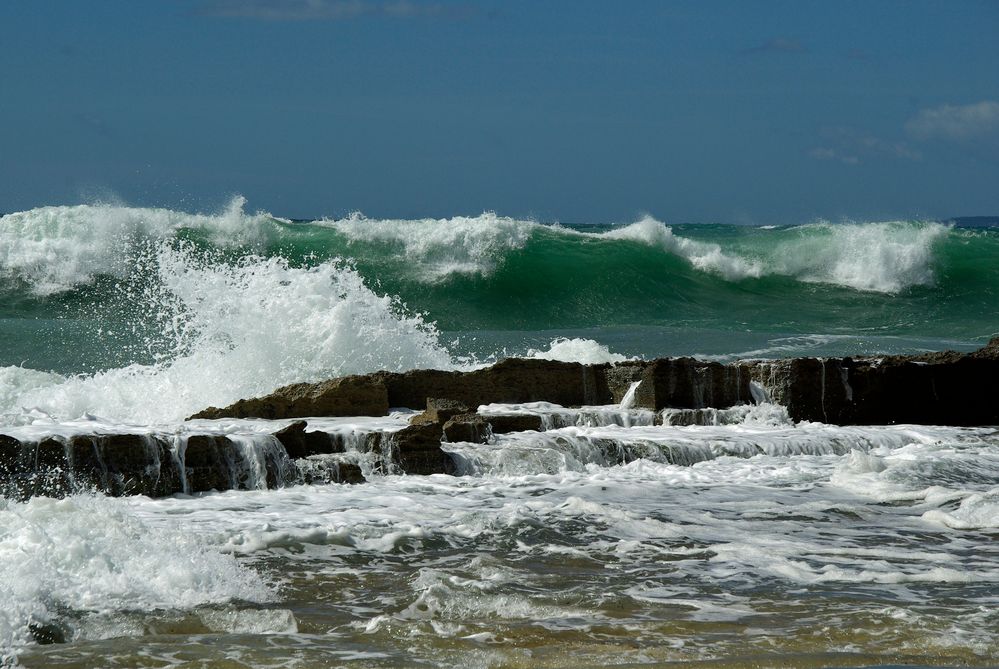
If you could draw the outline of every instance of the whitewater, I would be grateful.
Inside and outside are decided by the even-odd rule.
[[[456,475],[404,476],[363,448],[365,434],[401,430],[418,407],[395,407],[388,417],[308,418],[310,428],[343,435],[368,482],[356,485],[289,482],[275,490],[248,464],[245,490],[116,499],[82,489],[60,498],[0,496],[0,665],[33,667],[626,666],[763,667],[994,666],[999,658],[999,430],[994,426],[841,426],[793,421],[758,388],[757,403],[716,412],[700,425],[671,424],[672,417],[629,405],[572,408],[543,403],[480,406],[480,414],[537,414],[547,430],[494,435],[488,444],[446,443]],[[44,207],[0,216],[0,435],[35,441],[84,434],[149,434],[182,444],[191,433],[225,435],[239,443],[249,463],[289,421],[184,419],[199,410],[270,392],[281,385],[384,370],[471,370],[513,356],[594,364],[686,355],[714,360],[974,350],[999,333],[999,230],[932,221],[812,221],[793,226],[671,225],[647,215],[622,224],[562,225],[484,214],[443,219],[383,220],[362,216],[302,221],[248,211],[237,197],[220,213],[195,213],[107,204]]]

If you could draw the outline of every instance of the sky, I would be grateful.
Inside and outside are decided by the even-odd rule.
[[[249,208],[294,218],[338,216],[357,211],[376,218],[442,217],[491,211],[550,223],[627,223],[647,214],[668,222],[783,224],[817,220],[877,220],[999,214],[999,1],[978,1],[698,2],[325,0],[92,0],[0,0],[0,212],[102,200],[211,213],[241,193]]]

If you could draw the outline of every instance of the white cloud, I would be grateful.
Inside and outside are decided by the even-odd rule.
[[[966,141],[999,134],[999,101],[983,101],[973,104],[959,106],[945,105],[935,108],[922,110],[914,117],[907,122],[905,127],[908,133],[919,139],[944,139],[958,141]]]

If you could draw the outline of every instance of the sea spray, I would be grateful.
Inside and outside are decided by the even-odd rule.
[[[768,262],[769,270],[774,273],[788,275],[808,282],[825,283],[881,293],[895,293],[916,286],[932,285],[935,280],[934,264],[935,248],[949,233],[951,227],[935,223],[916,224],[900,221],[861,224],[851,223],[834,224],[825,222],[801,226],[789,231],[793,236],[781,246]]]
[[[329,261],[301,269],[278,257],[244,256],[226,263],[214,252],[203,252],[187,244],[161,242],[145,266],[155,290],[142,290],[142,296],[156,300],[140,304],[160,326],[162,361],[154,364],[135,364],[90,375],[73,377],[47,385],[35,376],[24,393],[5,392],[7,404],[0,413],[13,414],[22,409],[39,409],[58,418],[69,419],[88,413],[137,423],[179,419],[211,404],[224,405],[241,398],[263,394],[290,382],[313,381],[352,373],[432,367],[444,369],[454,367],[448,352],[438,344],[435,329],[418,316],[406,315],[404,307],[390,297],[372,293],[360,275],[345,262]]]

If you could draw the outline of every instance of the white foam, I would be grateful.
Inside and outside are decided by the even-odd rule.
[[[940,509],[933,509],[924,513],[923,518],[928,521],[940,524],[955,529],[966,530],[999,528],[999,487],[986,492],[971,494],[961,500],[959,506],[950,512]]]
[[[55,623],[67,610],[97,613],[129,609],[184,608],[239,599],[260,602],[272,600],[273,593],[258,576],[232,558],[209,547],[200,537],[173,525],[150,526],[138,518],[123,501],[90,496],[77,496],[59,500],[38,497],[22,503],[0,498],[0,652],[31,642],[29,624]]]
[[[547,350],[530,349],[527,354],[528,358],[569,362],[577,362],[583,364],[595,364],[624,362],[631,359],[623,355],[610,352],[608,347],[592,339],[560,337],[552,340]]]
[[[899,221],[888,222],[848,223],[835,224],[824,222],[800,226],[800,239],[779,244],[768,264],[768,271],[795,277],[804,281],[835,284],[865,291],[895,293],[913,286],[930,285],[934,282],[933,261],[934,245],[947,234],[949,227],[934,223],[915,224]]]
[[[533,231],[540,226],[536,223],[498,216],[490,211],[474,217],[459,216],[447,219],[385,220],[370,219],[360,214],[354,214],[345,219],[320,221],[316,224],[329,226],[341,232],[354,242],[395,244],[414,269],[417,278],[433,281],[439,280],[453,274],[468,274],[489,275],[504,261],[507,253],[525,246]]]
[[[931,509],[983,525],[994,511],[996,433],[988,429],[899,426],[841,428],[815,424],[771,427],[739,424],[682,428],[664,426],[572,428],[550,435],[561,443],[528,433],[502,436],[506,441],[474,447],[520,459],[521,466],[484,470],[475,476],[379,476],[360,486],[297,486],[271,491],[232,492],[190,497],[122,500],[147,528],[182,526],[209,543],[288,575],[289,588],[302,572],[336,573],[369,595],[348,624],[357,632],[386,633],[394,640],[412,635],[465,636],[492,631],[505,640],[510,627],[524,624],[565,625],[579,629],[611,611],[622,612],[614,600],[626,598],[630,625],[638,618],[720,621],[787,610],[800,612],[802,585],[814,590],[805,599],[842,594],[842,608],[817,610],[816,615],[860,618],[872,592],[881,603],[931,603],[935,593],[922,584],[950,584],[968,594],[968,604],[954,616],[991,604],[999,570],[994,553],[979,548],[983,533],[938,522]],[[588,435],[592,439],[689,440],[691,447],[717,456],[685,466],[646,458],[604,468],[577,451],[578,468],[550,467],[538,454],[572,451],[566,444]],[[258,622],[251,616],[232,629],[291,630],[290,619],[275,613]],[[873,482],[920,494],[886,504],[870,490]],[[261,421],[217,421],[217,428],[259,429]],[[289,604],[300,617],[300,589]],[[739,444],[754,444],[739,458]],[[352,419],[335,419],[344,431]]]

